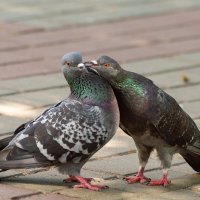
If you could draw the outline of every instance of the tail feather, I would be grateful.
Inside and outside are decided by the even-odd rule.
[[[10,161],[6,161],[0,162],[0,169],[2,170],[15,169],[30,168],[45,167],[50,166],[52,165],[48,162],[44,163],[41,163],[37,162],[34,158],[30,158],[28,159],[18,160]]]
[[[200,172],[200,155],[195,154],[191,153],[185,153],[187,154],[182,154],[182,155],[185,160],[196,172]]]
[[[9,136],[0,140],[0,151],[4,149],[9,143],[13,138],[15,136]]]
[[[27,121],[29,122],[20,125],[12,134],[12,135],[9,136],[0,140],[0,151],[4,149],[10,142],[19,132],[23,131],[26,127],[31,121]]]
[[[200,172],[200,138],[197,138],[193,144],[188,146],[187,149],[181,150],[180,154],[181,154],[186,161],[195,171]]]
[[[43,158],[43,156],[39,154],[32,154],[16,147],[13,149],[6,149],[0,152],[0,169],[3,170],[14,169],[29,168],[42,167],[51,166],[52,164],[53,163],[47,160],[48,159]],[[16,156],[13,154],[17,153]],[[14,160],[13,158],[14,156]]]

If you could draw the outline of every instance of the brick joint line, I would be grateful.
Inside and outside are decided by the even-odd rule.
[[[29,197],[37,195],[44,194],[41,192],[37,192],[33,193],[24,195],[17,196],[10,198],[13,200],[18,200]]]

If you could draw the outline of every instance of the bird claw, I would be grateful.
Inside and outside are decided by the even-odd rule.
[[[143,184],[148,184],[151,180],[151,179],[144,176],[137,176],[137,175],[133,177],[125,177],[124,180],[126,180],[128,184],[137,183],[139,182]]]
[[[164,187],[168,186],[171,182],[170,180],[166,179],[162,179],[158,180],[151,180],[149,183],[150,186],[164,186]]]
[[[95,179],[91,178],[84,178],[80,176],[74,176],[70,175],[69,178],[65,179],[64,182],[78,182],[79,184],[74,185],[73,188],[75,189],[79,188],[83,188],[95,191],[97,191],[108,188],[108,186],[96,185],[92,185],[90,182]]]

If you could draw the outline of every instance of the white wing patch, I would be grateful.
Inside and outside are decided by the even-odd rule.
[[[50,155],[49,153],[48,155],[47,149],[45,149],[41,143],[42,142],[37,141],[36,143],[38,148],[39,148],[40,153],[45,156],[48,160],[53,160],[51,161],[55,160],[55,157]]]
[[[78,143],[77,141],[75,145],[71,150],[77,153],[89,154],[87,148],[85,151],[82,147],[83,145],[82,144],[79,140]]]

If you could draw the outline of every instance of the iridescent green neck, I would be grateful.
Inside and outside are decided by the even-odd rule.
[[[71,90],[72,95],[76,97],[76,98],[85,102],[97,104],[105,102],[105,103],[111,101],[114,95],[112,90],[111,87],[107,81],[100,77],[96,75],[87,75],[89,76],[83,75],[85,76],[76,77],[78,78],[72,80],[71,83],[69,83]]]
[[[133,76],[127,76],[127,73],[125,76],[121,75],[119,79],[114,83],[116,88],[125,90],[127,89],[132,91],[132,92],[134,91],[137,95],[142,96],[146,95],[145,94],[145,91],[143,85],[136,80]]]

